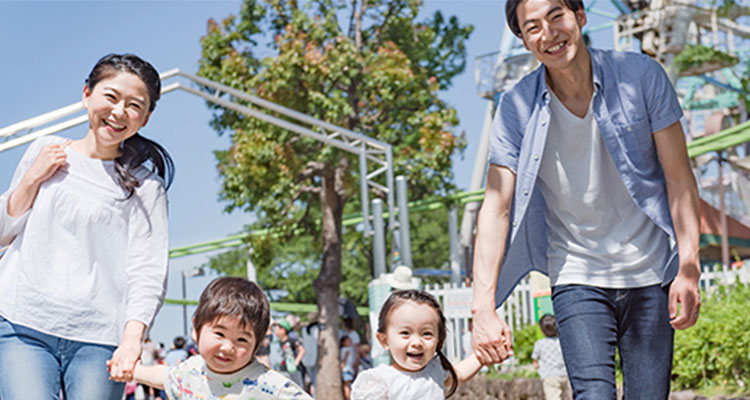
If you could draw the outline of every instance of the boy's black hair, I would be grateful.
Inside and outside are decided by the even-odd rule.
[[[550,314],[544,314],[539,321],[540,328],[543,334],[547,337],[554,337],[558,336],[558,333],[556,324],[556,320],[554,316]]]
[[[522,31],[518,21],[517,9],[524,0],[507,0],[505,9],[506,19],[509,28],[513,34],[520,38],[522,37]],[[574,12],[584,8],[583,0],[560,0],[567,8]]]
[[[216,279],[209,284],[201,295],[198,306],[193,317],[193,324],[196,336],[199,340],[201,328],[206,324],[226,316],[237,317],[244,328],[248,328],[253,332],[255,341],[255,352],[265,336],[270,320],[270,306],[267,298],[258,285],[244,278],[234,277],[222,277]]]

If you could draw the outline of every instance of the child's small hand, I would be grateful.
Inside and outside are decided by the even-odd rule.
[[[110,375],[109,379],[116,382],[128,382],[133,380],[133,377],[131,373],[128,377],[128,375],[124,374],[118,374],[117,376],[113,375],[112,367],[113,365],[113,361],[111,360],[107,360],[106,362],[108,373],[109,371]]]

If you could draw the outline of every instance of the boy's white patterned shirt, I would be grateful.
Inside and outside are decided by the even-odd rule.
[[[191,358],[168,369],[164,378],[165,390],[170,400],[212,400],[216,399],[229,400],[313,400],[310,396],[290,380],[279,373],[269,369],[255,360],[237,372],[230,374],[217,374],[208,369],[203,358],[198,355]]]
[[[558,337],[545,337],[536,342],[533,349],[531,359],[539,361],[539,368],[538,372],[541,378],[557,376],[567,376],[567,372],[565,366],[560,344]]]

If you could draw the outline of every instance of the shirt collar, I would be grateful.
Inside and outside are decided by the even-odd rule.
[[[601,66],[599,59],[600,55],[598,50],[589,47],[587,48],[589,52],[592,72],[592,77],[594,85],[594,96],[600,91],[602,86],[601,73],[602,75]],[[539,82],[538,86],[539,90],[537,97],[543,105],[548,106],[550,101],[550,97],[548,91],[549,90],[546,83],[546,66],[543,64],[537,69]]]

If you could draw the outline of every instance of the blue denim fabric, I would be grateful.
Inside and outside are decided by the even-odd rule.
[[[66,400],[121,400],[124,390],[124,383],[117,383],[109,380],[106,362],[113,354],[116,347],[72,341],[45,334],[23,326],[13,324],[0,316],[0,397],[4,400],[58,400],[60,391],[63,391]]]
[[[668,205],[664,175],[657,156],[652,134],[679,121],[683,114],[676,93],[663,68],[654,60],[643,54],[597,50],[589,47],[594,87],[592,111],[606,147],[630,195],[641,210],[670,237],[675,238]],[[498,277],[497,306],[509,295],[516,283],[532,269],[547,273],[547,232],[544,214],[546,206],[536,182],[549,128],[550,111],[549,104],[550,98],[545,79],[545,68],[543,64],[500,97],[493,122],[489,154],[490,163],[507,167],[516,173],[516,182],[510,218],[511,225],[502,266]],[[663,266],[663,285],[671,282],[677,271],[678,258],[675,246],[668,262]]]
[[[573,391],[575,400],[616,400],[615,351],[618,348],[623,376],[624,400],[652,400],[667,399],[669,394],[674,332],[669,322],[668,303],[668,286],[655,285],[641,288],[623,289],[607,289],[578,285],[560,285],[552,289],[552,298],[563,355]]]

